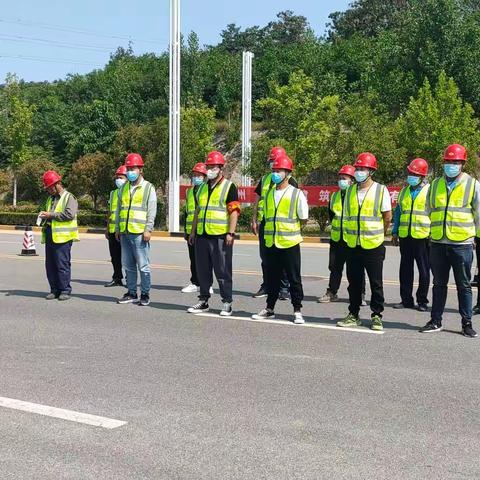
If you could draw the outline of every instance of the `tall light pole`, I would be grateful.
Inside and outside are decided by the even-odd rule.
[[[245,173],[245,169],[249,166],[251,153],[251,135],[252,127],[251,123],[252,111],[252,61],[255,55],[251,52],[243,52],[243,62],[242,97],[242,184],[245,186],[251,186],[251,178]]]
[[[170,23],[169,74],[170,79],[169,100],[169,179],[168,190],[169,198],[168,221],[168,228],[169,232],[179,232],[180,198],[180,130],[180,49],[180,0],[170,0]]]

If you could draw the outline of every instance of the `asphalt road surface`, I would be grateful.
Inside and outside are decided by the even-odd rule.
[[[236,244],[234,262],[234,319],[216,316],[221,303],[216,289],[210,316],[196,317],[185,313],[197,296],[179,292],[189,279],[186,246],[182,240],[157,240],[152,242],[152,303],[150,307],[115,304],[123,289],[102,287],[111,276],[106,239],[86,235],[73,248],[73,298],[70,302],[46,301],[43,297],[48,291],[43,262],[43,249],[37,244],[39,258],[19,257],[23,233],[0,233],[0,479],[96,479],[203,479],[208,480],[247,479],[300,480],[336,479],[480,479],[480,340],[461,337],[455,289],[450,288],[444,332],[426,335],[416,331],[430,316],[413,310],[395,311],[390,306],[398,301],[398,250],[388,247],[385,268],[385,333],[378,335],[365,328],[357,332],[335,328],[335,321],[347,313],[345,282],[342,286],[340,302],[321,306],[314,299],[326,290],[328,246],[304,246],[303,251],[306,326],[291,325],[291,307],[286,301],[277,305],[278,322],[250,322],[248,317],[263,308],[265,300],[250,298],[260,282],[256,244]],[[362,318],[369,318],[369,309],[365,306]]]

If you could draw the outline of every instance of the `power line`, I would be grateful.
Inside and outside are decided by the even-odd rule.
[[[81,61],[77,61],[70,59],[57,59],[53,58],[32,56],[14,55],[6,55],[0,54],[0,59],[5,58],[24,60],[32,61],[36,61],[46,63],[69,64],[76,65],[100,67],[104,65],[94,63]]]

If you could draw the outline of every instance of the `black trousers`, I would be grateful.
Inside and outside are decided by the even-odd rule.
[[[280,249],[274,246],[266,248],[267,262],[267,283],[268,287],[267,308],[273,310],[278,299],[281,286],[282,271],[286,273],[290,286],[289,287],[291,301],[295,311],[302,309],[302,303],[304,296],[301,275],[301,254],[300,245],[297,245],[286,249]]]
[[[268,262],[267,253],[267,248],[265,244],[264,233],[265,223],[266,222],[262,221],[259,226],[259,230],[258,234],[259,238],[259,249],[261,261],[262,275],[263,273],[261,287],[264,291],[268,292],[267,270],[267,260]],[[285,292],[285,293],[289,291],[289,284],[287,275],[284,270],[281,274],[281,278],[280,291]]]
[[[349,246],[342,240],[338,242],[330,241],[329,258],[329,269],[330,273],[328,291],[335,295],[336,295],[340,287],[344,266],[347,260],[347,256],[349,251]],[[362,289],[362,294],[365,295],[365,274],[363,274]]]
[[[189,245],[191,244],[187,242],[189,237],[188,234],[186,237],[188,249],[190,264],[190,270],[191,274],[190,283],[194,285],[199,286],[199,281],[198,281],[196,264],[195,255],[195,249],[194,245]]]
[[[383,266],[386,250],[384,244],[374,249],[367,250],[359,246],[349,249],[347,260],[347,276],[349,284],[348,288],[349,296],[349,311],[354,315],[358,316],[360,309],[362,298],[362,277],[365,271],[368,275],[371,291],[371,299],[370,306],[372,311],[372,315],[381,315],[384,309],[383,272]]]
[[[119,281],[123,279],[122,263],[121,256],[121,243],[115,239],[115,233],[109,233],[108,236],[109,251],[113,268],[113,272],[112,279]]]
[[[416,262],[419,273],[419,285],[416,294],[416,299],[418,304],[428,304],[428,294],[430,282],[429,239],[416,239],[409,237],[404,238],[400,238],[400,252],[401,256],[399,276],[400,278],[400,294],[402,302],[404,306],[414,306],[413,292],[414,270],[414,263]]]
[[[45,255],[45,264],[47,277],[50,287],[50,292],[56,295],[65,294],[70,294],[72,290],[70,282],[71,282],[71,254],[72,240],[64,243],[54,243],[52,239],[52,232],[51,227],[47,227],[46,230]]]

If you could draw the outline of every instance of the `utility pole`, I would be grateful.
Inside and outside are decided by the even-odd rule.
[[[251,123],[252,113],[252,61],[255,55],[251,52],[243,52],[243,62],[242,97],[242,186],[251,186],[251,178],[245,173],[245,169],[249,166],[251,154],[251,135],[252,127]]]
[[[180,76],[180,0],[170,0],[170,28],[169,65],[169,76],[170,80],[169,99],[169,177],[168,192],[169,196],[168,221],[168,228],[169,232],[179,232],[180,198],[180,87],[181,83]]]

